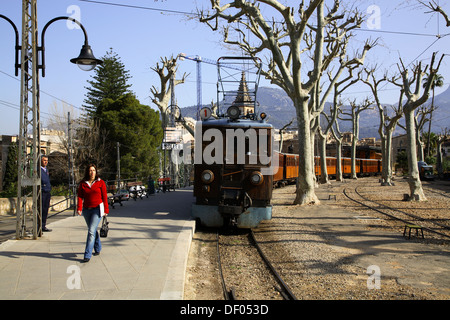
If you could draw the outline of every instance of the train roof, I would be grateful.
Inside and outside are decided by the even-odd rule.
[[[202,126],[209,127],[221,127],[244,128],[260,128],[273,129],[273,125],[264,121],[260,120],[242,119],[238,119],[234,120],[227,118],[221,118],[217,119],[212,118],[202,121]]]

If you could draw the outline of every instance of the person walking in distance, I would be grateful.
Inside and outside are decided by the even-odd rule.
[[[99,255],[102,248],[99,233],[97,232],[97,228],[102,217],[109,213],[106,185],[104,181],[98,177],[97,168],[94,164],[89,164],[85,170],[83,179],[79,184],[77,196],[77,211],[78,215],[83,215],[84,218],[88,227],[88,232],[85,249],[83,262],[89,262],[92,255]]]
[[[47,166],[48,164],[48,157],[44,155],[41,158],[41,193],[42,203],[41,220],[42,232],[50,232],[51,230],[46,227],[46,223],[50,204],[51,196],[51,185]]]

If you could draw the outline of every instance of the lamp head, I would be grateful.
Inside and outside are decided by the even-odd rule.
[[[102,60],[96,59],[93,53],[91,48],[88,44],[84,44],[86,45],[83,45],[81,50],[79,56],[70,60],[72,63],[77,64],[80,69],[84,71],[89,71],[94,69],[98,64],[102,64],[103,62]]]

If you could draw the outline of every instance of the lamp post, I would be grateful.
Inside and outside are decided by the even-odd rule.
[[[19,46],[19,33],[14,23],[8,18],[2,15],[0,17],[9,22],[15,31],[15,73],[17,77],[19,67],[21,74],[19,148],[18,159],[18,184],[16,213],[17,217],[16,230],[16,239],[22,239],[26,234],[26,224],[27,198],[31,189],[32,199],[33,238],[35,239],[42,234],[41,195],[40,142],[39,72],[37,71],[42,70],[42,76],[45,77],[45,54],[44,37],[46,29],[54,22],[60,20],[69,20],[79,24],[85,36],[85,42],[78,57],[70,60],[84,70],[92,70],[98,64],[103,62],[94,57],[88,43],[87,33],[82,25],[76,19],[68,17],[58,17],[51,20],[44,27],[41,38],[41,46],[37,45],[38,38],[37,27],[36,0],[22,0],[22,42]],[[20,54],[20,65],[19,62],[19,52]]]

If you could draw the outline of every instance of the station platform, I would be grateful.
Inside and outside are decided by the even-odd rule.
[[[53,232],[46,232],[36,240],[8,240],[0,245],[0,300],[14,299],[73,300],[79,299],[86,300],[132,299],[137,300],[179,300],[183,299],[186,266],[191,242],[196,222],[190,219],[190,209],[193,199],[192,187],[169,192],[160,193],[141,199],[127,201],[110,209],[108,219],[110,228],[107,238],[101,238],[103,248],[99,256],[93,256],[88,263],[82,263],[87,233],[87,227],[82,216],[72,216],[47,225]]]

